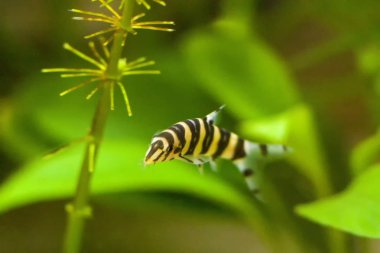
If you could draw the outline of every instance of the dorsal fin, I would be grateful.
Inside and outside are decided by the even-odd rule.
[[[215,110],[207,115],[206,114],[206,119],[208,123],[213,124],[215,121],[219,113],[225,106],[226,105],[224,105],[220,106],[217,110]]]

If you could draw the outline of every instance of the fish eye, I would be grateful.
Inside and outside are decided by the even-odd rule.
[[[158,149],[162,150],[163,148],[163,143],[160,141],[156,141],[156,142],[152,144],[152,148],[157,149]]]

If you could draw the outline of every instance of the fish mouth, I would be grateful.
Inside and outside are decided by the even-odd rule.
[[[157,162],[151,161],[144,160],[144,166],[155,164]]]

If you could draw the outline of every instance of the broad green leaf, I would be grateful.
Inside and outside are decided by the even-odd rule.
[[[10,100],[0,101],[0,143],[2,150],[7,151],[9,156],[17,157],[22,160],[33,155],[36,150],[41,150],[41,147],[39,145],[35,145],[33,141],[29,141],[29,139],[25,138],[23,131],[18,131],[17,126],[14,122],[14,109],[12,108],[12,104]]]
[[[290,110],[289,121],[289,143],[294,149],[294,154],[291,158],[294,163],[296,164],[303,174],[308,176],[314,184],[314,186],[317,192],[318,196],[323,196],[329,194],[331,190],[329,184],[329,178],[327,174],[328,169],[319,139],[315,126],[316,126],[312,111],[307,105],[301,105]]]
[[[286,110],[286,112],[271,116],[250,120],[243,121],[240,126],[241,129],[244,134],[251,137],[254,140],[270,143],[281,143],[285,144],[288,140],[289,130],[289,122],[290,118],[289,116],[290,112]]]
[[[308,204],[299,205],[296,209],[297,213],[304,217],[321,224],[332,227],[361,236],[373,238],[380,238],[380,165],[378,164],[369,168],[354,181],[347,190],[340,194]]]
[[[323,157],[314,126],[315,125],[312,113],[306,105],[300,104],[280,114],[273,116],[265,117],[261,119],[246,121],[242,123],[242,127],[243,133],[250,137],[250,139],[262,142],[275,143],[282,143],[291,146],[294,150],[293,154],[289,156],[292,162],[296,165],[300,172],[308,177],[316,188],[320,197],[329,193],[328,178],[326,173],[327,167]]]
[[[351,157],[351,166],[354,174],[357,175],[359,174],[366,169],[371,165],[379,161],[380,153],[380,131],[378,131],[377,134],[365,140],[355,147]]]
[[[98,164],[94,176],[92,192],[98,194],[128,191],[167,190],[177,192],[184,192],[202,197],[221,204],[229,206],[243,214],[257,216],[251,199],[246,197],[223,182],[216,177],[200,175],[195,168],[181,162],[175,162],[144,168],[142,162],[146,146],[137,142],[127,141],[123,142],[105,142],[101,150]],[[82,156],[82,144],[60,153],[48,159],[41,159],[27,165],[5,182],[0,189],[0,213],[14,208],[37,202],[73,196]]]
[[[77,94],[80,96],[73,96],[59,97],[59,92],[70,87],[74,83],[58,78],[42,78],[39,73],[38,76],[30,76],[26,84],[19,88],[0,112],[0,118],[3,118],[3,124],[1,124],[0,143],[7,146],[10,154],[15,153],[15,157],[22,160],[28,160],[50,149],[61,145],[69,140],[80,138],[86,134],[91,118],[92,111],[94,106],[92,101],[89,102],[83,99],[83,94]]]
[[[184,44],[184,54],[190,70],[199,80],[200,87],[218,100],[222,104],[226,104],[228,109],[241,118],[255,118],[265,116],[271,114],[278,113],[295,104],[298,100],[293,81],[281,60],[277,57],[275,53],[261,41],[249,34],[246,34],[241,23],[229,20],[222,20],[206,30],[195,32],[188,37]]]
[[[49,138],[50,136],[45,135],[44,131],[37,126],[33,116],[18,109],[18,105],[10,99],[8,100],[0,101],[0,144],[5,151],[17,161],[27,160],[32,157],[47,150],[49,142],[53,142]]]

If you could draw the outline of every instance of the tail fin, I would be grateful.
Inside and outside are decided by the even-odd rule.
[[[245,147],[246,152],[248,156],[252,156],[255,158],[277,158],[285,156],[293,152],[292,148],[285,145],[279,144],[262,144],[256,143],[246,142]]]

